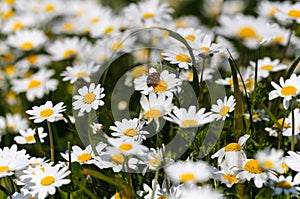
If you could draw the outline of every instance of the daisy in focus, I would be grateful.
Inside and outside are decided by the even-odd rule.
[[[38,137],[39,137],[41,143],[44,143],[44,139],[48,134],[44,132],[44,128],[42,127],[40,127],[36,129],[32,129],[30,128],[25,131],[26,130],[20,130],[19,132],[21,136],[15,136],[14,139],[17,143],[18,144],[32,144],[36,143],[35,137],[34,136],[36,132],[38,133]]]
[[[236,105],[234,96],[230,95],[228,99],[227,96],[225,96],[223,101],[220,99],[217,100],[217,105],[215,104],[212,105],[211,111],[213,114],[211,115],[217,119],[215,120],[221,120],[219,119],[225,120],[227,116],[228,117],[229,117],[229,113],[233,111],[235,109],[235,105]]]
[[[201,108],[201,109],[197,111],[195,106],[190,106],[188,109],[188,110],[184,108],[179,108],[175,106],[174,105],[172,113],[170,113],[166,116],[163,118],[169,121],[177,124],[182,128],[189,128],[198,127],[207,123],[209,123],[213,121],[214,119],[211,114],[211,112],[206,112],[205,114],[205,108]]]
[[[56,188],[60,187],[63,185],[68,184],[70,183],[70,179],[64,179],[71,173],[68,169],[68,167],[62,167],[62,166],[58,164],[53,166],[50,162],[49,164],[45,164],[41,167],[42,166],[37,166],[33,171],[32,173],[28,175],[28,178],[24,179],[25,185],[24,189],[26,189],[33,193],[34,193],[38,194],[38,198],[42,198],[41,199],[45,198],[49,195],[54,195],[56,191]]]
[[[288,176],[286,177],[282,175],[280,175],[276,181],[271,181],[271,185],[273,185],[274,193],[277,195],[279,195],[283,193],[286,195],[295,194],[295,195],[299,195],[299,187],[295,185],[298,185],[298,183],[295,183],[292,176]]]
[[[64,116],[60,113],[66,110],[66,107],[62,101],[54,106],[53,107],[53,103],[51,101],[47,101],[44,105],[38,106],[40,107],[36,106],[32,107],[32,110],[28,110],[25,112],[31,116],[31,117],[28,118],[31,120],[35,120],[32,122],[36,123],[40,123],[46,120],[49,122],[54,122]]]
[[[173,106],[172,101],[172,96],[170,97],[169,95],[168,97],[163,94],[157,94],[153,92],[151,93],[150,93],[148,97],[147,97],[143,95],[140,100],[140,102],[142,109],[143,109],[142,114],[148,121],[149,124],[153,119],[158,125],[158,119],[162,117],[170,112],[171,112]]]
[[[171,64],[175,64],[178,65],[179,68],[187,69],[191,68],[192,64],[192,60],[187,49],[184,49],[178,46],[178,47],[173,48],[168,51],[167,51],[161,54],[163,55],[165,60],[169,61]]]
[[[227,167],[230,169],[235,167],[240,168],[242,167],[242,165],[241,161],[247,158],[246,154],[243,149],[243,147],[246,142],[249,138],[251,136],[247,135],[243,135],[245,136],[240,137],[238,141],[238,143],[230,143],[221,149],[211,156],[213,159],[217,157],[218,159],[218,163],[219,165],[223,163],[225,164],[223,165]]]
[[[83,150],[79,147],[75,145],[76,146],[72,146],[71,157],[71,162],[78,162],[80,164],[93,164],[95,163],[94,156],[95,156],[92,150],[92,149],[91,145],[89,145]],[[69,153],[68,151],[65,153],[61,153],[61,156],[67,161],[69,161]]]
[[[80,113],[84,113],[85,112],[89,113],[92,109],[97,110],[99,107],[104,105],[104,103],[101,99],[106,95],[102,92],[104,92],[104,89],[99,83],[96,87],[94,83],[92,83],[88,86],[90,87],[84,86],[83,87],[78,89],[78,91],[79,95],[75,95],[73,98],[73,103],[72,103],[74,111],[75,110],[79,110]]]
[[[144,75],[134,80],[134,84],[135,90],[140,91],[142,94],[147,95],[152,92],[159,93],[164,93],[168,96],[172,95],[173,92],[177,91],[182,82],[180,79],[178,79],[174,73],[169,73],[169,71],[165,70],[164,70],[160,73],[155,69],[154,68],[150,68],[149,70],[149,74],[148,75]]]
[[[108,138],[108,142],[116,149],[121,153],[125,155],[135,154],[136,155],[144,155],[149,149],[145,146],[140,143],[142,142],[136,141],[131,137],[123,137],[121,138]]]
[[[116,121],[114,122],[115,126],[110,126],[109,129],[114,131],[111,135],[113,136],[120,137],[124,136],[133,137],[138,140],[145,139],[146,139],[145,135],[149,134],[149,132],[142,130],[143,124],[136,118],[128,120],[124,118],[120,123],[120,121]]]
[[[269,100],[272,100],[278,97],[282,97],[283,99],[283,105],[286,110],[289,108],[289,103],[292,98],[297,96],[299,94],[300,90],[300,81],[296,74],[293,74],[290,78],[284,81],[283,77],[280,77],[279,82],[280,85],[279,85],[273,81],[272,80],[271,84],[275,89],[276,90],[272,90],[269,94]]]

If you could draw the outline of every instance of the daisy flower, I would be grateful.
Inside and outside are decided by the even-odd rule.
[[[9,149],[9,147],[5,147],[2,149],[0,149],[0,178],[7,176],[10,176],[14,174],[14,172],[21,170],[25,168],[29,165],[29,155],[27,155],[25,150],[23,149],[19,151],[17,149],[17,145],[13,144]]]
[[[109,147],[105,150],[107,151],[98,156],[94,158],[100,162],[101,163],[96,165],[97,166],[101,169],[104,168],[112,168],[113,171],[117,173],[118,172],[119,172],[123,169],[125,169],[125,171],[128,171],[128,169],[136,170],[138,168],[137,166],[137,162],[138,164],[139,160],[135,158],[126,156],[125,154],[120,152],[118,149],[110,147]]]
[[[272,90],[269,94],[269,100],[272,100],[278,97],[282,97],[283,98],[283,102],[284,108],[285,109],[287,110],[289,107],[289,101],[293,99],[292,98],[298,95],[300,91],[300,84],[299,79],[294,73],[290,78],[284,81],[283,77],[282,76],[279,80],[280,85],[279,85],[272,81],[271,84],[275,89],[276,90]]]
[[[215,104],[212,105],[211,111],[213,112],[212,117],[215,117],[217,121],[221,119],[224,120],[227,118],[225,117],[229,117],[229,113],[233,111],[235,109],[235,105],[236,105],[234,96],[231,95],[228,99],[227,96],[225,96],[223,101],[220,99],[217,100],[217,105]]]
[[[15,48],[19,49],[23,51],[28,51],[39,48],[47,41],[47,38],[42,31],[36,30],[20,30],[15,33],[16,34],[9,35],[6,42],[7,42],[7,44]]]
[[[28,78],[20,79],[13,79],[12,82],[12,90],[16,92],[17,94],[20,93],[26,92],[26,97],[29,101],[33,101],[36,98],[41,99],[44,95],[49,93],[50,91],[54,91],[58,85],[58,81],[55,79],[50,79],[54,74],[54,70],[50,70],[42,69],[36,73],[32,75]]]
[[[70,184],[70,179],[64,179],[72,172],[68,171],[68,167],[63,167],[58,164],[53,166],[50,162],[50,164],[45,164],[41,167],[42,166],[37,166],[32,173],[27,177],[30,177],[24,180],[26,183],[24,188],[29,190],[32,193],[36,193],[38,194],[38,198],[45,198],[49,195],[54,195],[56,191],[56,188],[66,184]]]
[[[288,152],[289,156],[285,157],[285,162],[288,167],[294,171],[298,172],[297,173],[294,177],[294,181],[296,184],[300,184],[300,163],[299,165],[300,159],[300,152],[296,152],[290,151]]]
[[[10,18],[3,23],[3,27],[1,29],[2,32],[7,34],[9,33],[13,33],[20,30],[24,30],[22,29],[33,27],[36,23],[35,19],[32,15],[28,14],[21,14],[14,16]]]
[[[31,54],[22,59],[16,63],[16,67],[20,68],[21,69],[26,72],[32,67],[39,67],[41,68],[47,65],[51,62],[50,56],[42,54]]]
[[[169,121],[177,124],[182,128],[187,128],[198,127],[207,123],[209,123],[213,121],[214,119],[215,118],[211,117],[211,112],[209,112],[203,113],[205,112],[205,108],[201,108],[201,109],[197,111],[195,106],[190,106],[188,109],[188,110],[184,108],[179,108],[175,106],[174,105],[172,113],[170,113],[166,116],[163,118]]]
[[[141,76],[141,77],[134,80],[134,86],[136,91],[140,91],[142,94],[147,95],[152,92],[159,93],[164,93],[169,96],[173,92],[177,91],[182,82],[180,79],[176,78],[176,75],[173,73],[169,73],[169,71],[165,70],[164,70],[160,73],[155,69],[154,68],[150,68],[149,70],[149,74],[147,75]]]
[[[225,166],[226,166],[230,169],[236,167],[240,168],[242,165],[241,161],[245,159],[246,159],[246,154],[243,150],[243,147],[246,142],[250,136],[249,135],[245,135],[241,137],[240,137],[238,141],[238,143],[231,143],[222,148],[210,157],[213,158],[213,159],[217,157],[218,159],[218,164],[225,163],[224,167]]]
[[[150,93],[148,97],[147,97],[143,95],[142,96],[140,99],[140,103],[143,110],[142,112],[143,116],[149,121],[146,123],[150,123],[153,119],[158,125],[158,119],[171,112],[173,104],[172,103],[172,96],[168,96],[168,97],[163,94],[157,94],[153,92],[151,93]]]
[[[300,4],[299,2],[294,4],[286,3],[285,3],[279,7],[278,8],[278,12],[275,13],[275,18],[276,18],[280,21],[285,23],[295,21],[298,23],[300,23]]]
[[[5,128],[6,128],[10,131],[16,133],[20,131],[20,130],[24,130],[28,128],[28,120],[24,118],[19,114],[17,113],[15,114],[7,113],[5,118],[6,120],[5,125],[6,123]]]
[[[254,179],[254,183],[257,188],[262,188],[263,184],[267,182],[270,179],[274,180],[276,179],[276,175],[273,173],[268,171],[264,171],[262,167],[260,165],[257,159],[245,159],[243,163],[243,170],[237,174],[237,178],[244,179],[246,179],[247,181],[251,181],[249,180]]]
[[[257,7],[257,12],[260,16],[270,18],[274,17],[275,13],[279,12],[279,8],[283,5],[281,2],[262,1],[260,2],[259,3]]]
[[[163,59],[168,61],[172,64],[174,64],[178,65],[179,68],[188,69],[192,66],[192,60],[187,49],[184,49],[178,46],[173,48],[168,51],[162,53],[162,54],[164,57]]]
[[[149,134],[149,132],[142,130],[143,124],[141,124],[139,120],[137,118],[131,119],[129,120],[124,118],[121,122],[117,121],[114,122],[115,126],[110,126],[109,129],[113,131],[114,131],[111,135],[113,136],[120,137],[124,136],[133,137],[138,140],[145,139],[146,139],[145,135],[148,134]]]
[[[251,49],[255,48],[259,45],[270,41],[274,37],[276,36],[276,29],[279,27],[268,24],[267,19],[259,17],[257,18],[250,16],[246,16],[241,14],[237,14],[232,16],[225,15],[221,15],[219,18],[220,27],[217,29],[218,33],[224,36],[238,38],[242,39],[245,46]]]
[[[101,65],[94,65],[94,63],[90,62],[92,63],[80,65],[68,66],[64,72],[60,75],[63,76],[63,81],[70,81],[71,85],[79,79],[83,79],[86,82],[90,82],[91,80],[90,78],[91,74],[92,74],[99,70],[100,66]]]
[[[220,164],[222,165],[218,165],[223,169],[221,171],[217,171],[217,172],[213,174],[217,176],[215,177],[218,179],[223,183],[229,188],[230,188],[235,184],[240,182],[241,181],[240,179],[236,177],[237,173],[238,170],[234,168],[233,169],[229,169],[226,164]]]
[[[87,113],[91,111],[91,109],[97,110],[99,106],[103,106],[105,104],[104,103],[101,99],[106,95],[104,94],[103,93],[104,89],[99,83],[95,88],[95,84],[93,83],[92,83],[88,86],[90,87],[85,86],[81,88],[78,89],[78,91],[79,95],[75,95],[73,98],[73,103],[72,103],[74,110],[78,110],[78,108],[81,113],[87,112]]]
[[[149,149],[145,146],[140,143],[142,142],[136,141],[131,137],[122,137],[120,138],[108,138],[108,142],[116,149],[121,153],[125,155],[135,154],[136,155],[144,155]]]
[[[296,183],[293,181],[292,176],[287,176],[287,177],[280,175],[278,179],[275,181],[271,181],[271,183],[270,183],[274,190],[274,193],[277,195],[279,195],[283,193],[286,195],[294,194],[299,195],[299,191],[298,193],[299,187],[295,187]]]
[[[133,80],[140,77],[148,74],[149,72],[149,68],[145,65],[141,65],[137,66],[132,69],[128,72],[127,71],[126,76],[125,82],[124,84],[131,87],[133,84]]]
[[[192,82],[193,81],[193,77],[194,75],[192,70],[181,70],[179,75],[179,79],[186,81]],[[209,68],[205,68],[203,72],[202,80],[204,81],[211,80],[213,78],[212,74],[214,71],[214,70]],[[198,73],[198,80],[200,83],[201,79],[201,73]]]
[[[58,103],[54,107],[53,104],[51,101],[47,101],[44,105],[38,106],[40,107],[36,106],[32,107],[32,110],[27,110],[26,113],[30,115],[29,119],[33,119],[34,121],[32,122],[36,123],[40,123],[46,120],[49,122],[54,122],[58,119],[62,117],[62,116],[61,112],[65,111],[66,105],[65,107],[63,102]]]
[[[258,77],[262,77],[265,78],[269,76],[270,72],[276,72],[281,70],[285,70],[287,67],[285,64],[281,64],[279,59],[276,59],[272,61],[269,57],[264,57],[263,59],[259,59],[258,62],[257,67],[258,65],[258,74],[257,72]],[[250,64],[254,69],[256,64],[254,61],[250,61]]]
[[[203,38],[203,36],[204,36],[202,31],[198,29],[192,28],[194,27],[190,27],[188,28],[179,28],[177,31],[177,33],[181,35],[181,36],[185,38],[185,39],[188,43],[192,43],[192,42],[201,38]]]
[[[269,117],[268,116],[263,109],[255,109],[254,111],[253,109],[252,116],[252,121],[254,122],[269,121]],[[245,118],[249,119],[250,117],[250,115],[248,111],[245,114]]]
[[[293,127],[292,120],[292,111],[289,115],[288,118],[285,119],[285,121],[286,125],[283,127],[287,127],[285,128],[283,128],[282,135],[285,136],[292,136],[292,132],[294,128],[294,135],[298,135],[300,132],[300,122],[298,118],[300,118],[300,109],[298,108],[296,108],[293,110],[295,119],[294,124],[294,126]]]
[[[94,164],[95,162],[95,160],[93,159],[95,156],[92,150],[92,149],[91,145],[89,145],[83,150],[79,147],[75,145],[76,146],[72,146],[71,157],[71,162],[78,162],[80,164]],[[67,161],[69,161],[69,152],[65,152],[67,153],[61,153],[61,156]]]
[[[257,152],[255,156],[258,162],[262,169],[266,170],[270,170],[277,171],[281,166],[283,162],[283,151],[274,149],[265,149],[267,150],[259,151]]]
[[[18,144],[32,144],[36,143],[35,137],[34,136],[37,130],[38,134],[38,136],[40,140],[41,143],[45,142],[44,141],[44,139],[47,135],[48,134],[44,132],[44,128],[42,127],[38,127],[40,128],[34,129],[29,128],[25,131],[26,130],[21,130],[18,132],[22,135],[20,136],[15,136],[14,139],[17,143]]]
[[[218,53],[222,50],[222,46],[219,44],[213,43],[212,40],[212,36],[207,34],[203,36],[205,37],[195,40],[191,45],[191,47],[195,50],[198,55],[198,56],[203,57],[212,57],[209,55]]]
[[[57,61],[67,59],[76,56],[84,50],[82,49],[88,48],[88,44],[86,40],[84,39],[80,39],[77,37],[73,37],[75,38],[66,38],[62,40],[57,40],[53,43],[48,46],[47,49],[47,50],[51,56],[52,56],[53,60]]]
[[[124,14],[129,21],[136,26],[141,27],[147,27],[156,26],[164,23],[161,23],[171,19],[171,15],[170,15],[173,11],[166,2],[162,3],[158,0],[144,0],[136,4],[131,4],[127,7],[124,10]]]
[[[187,161],[185,162],[181,161],[177,161],[166,168],[165,171],[167,175],[171,180],[175,182],[190,183],[204,182],[208,180],[211,176],[211,173],[209,165],[206,162],[202,161],[192,162],[194,161]]]

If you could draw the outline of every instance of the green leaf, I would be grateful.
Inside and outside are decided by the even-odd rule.
[[[292,64],[289,69],[287,73],[286,79],[290,78],[290,77],[293,73],[297,66],[300,60],[300,56],[298,56],[298,57]]]

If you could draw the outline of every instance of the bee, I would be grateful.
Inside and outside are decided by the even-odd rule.
[[[148,87],[152,86],[154,88],[159,84],[160,80],[160,74],[156,72],[152,72],[154,73],[149,74],[146,80],[147,85]]]

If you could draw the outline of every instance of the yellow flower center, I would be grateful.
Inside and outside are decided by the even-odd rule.
[[[269,71],[273,69],[275,67],[272,65],[265,65],[260,67],[261,70],[265,70]]]
[[[279,11],[277,8],[274,8],[270,9],[268,13],[269,15],[269,16],[273,17],[275,14],[276,13]]]
[[[278,37],[274,37],[272,40],[273,42],[278,43],[283,43],[284,41],[284,36],[276,36]]]
[[[300,18],[300,10],[295,10],[293,9],[288,12],[288,16],[295,18]]]
[[[291,128],[291,126],[282,120],[284,120],[284,118],[280,118],[279,120],[278,118],[278,123],[281,125],[283,125],[283,128]],[[277,128],[281,128],[282,127],[278,127],[277,124],[272,125]]]
[[[119,150],[123,151],[127,151],[132,149],[133,148],[132,144],[128,143],[123,143],[125,144],[121,144],[119,147]]]
[[[280,174],[286,174],[289,170],[289,168],[287,164],[284,163],[282,164],[281,165],[282,172],[281,170]]]
[[[10,91],[6,94],[6,98],[11,99],[11,100],[16,98],[16,94],[14,92]]]
[[[42,178],[40,182],[41,185],[46,186],[50,185],[55,182],[55,178],[52,176],[47,176],[43,178]]]
[[[66,31],[72,31],[74,29],[74,25],[72,23],[68,22],[66,23],[64,23],[63,26],[63,30]]]
[[[72,49],[69,49],[65,51],[63,55],[64,58],[68,58],[72,56],[75,56],[77,54],[76,50]]]
[[[12,27],[13,31],[15,31],[21,29],[25,28],[24,27],[24,24],[21,22],[17,22],[13,25],[13,29]]]
[[[156,199],[167,199],[167,197],[165,196],[160,196]]]
[[[156,109],[150,109],[145,113],[145,117],[148,119],[155,119],[160,117],[160,110]]]
[[[156,157],[155,159],[151,160],[148,161],[148,164],[151,165],[160,165],[160,164],[162,161],[160,157]]]
[[[13,10],[9,10],[5,12],[4,12],[1,14],[4,19],[6,19],[10,18],[15,15],[15,12]]]
[[[0,166],[0,172],[5,172],[9,170],[9,167],[6,165],[2,166]]]
[[[248,39],[249,38],[255,38],[257,35],[256,31],[251,27],[246,26],[242,28],[241,28],[238,33],[238,34],[240,37]]]
[[[144,19],[147,19],[152,18],[156,15],[153,13],[147,12],[149,13],[144,13],[143,16]]]
[[[23,50],[32,50],[30,49],[34,48],[34,44],[31,42],[25,42],[21,44],[20,48]]]
[[[253,114],[252,117],[253,119],[257,119],[260,118],[260,115],[258,114]]]
[[[248,78],[247,80],[246,78],[245,85],[245,86],[247,90],[251,90],[253,88],[254,84],[254,79],[252,78]]]
[[[221,108],[219,112],[219,113],[222,117],[226,116],[229,111],[230,111],[230,107],[229,106],[225,106]]]
[[[115,51],[119,49],[123,49],[124,47],[124,45],[119,41],[115,42],[111,47],[111,49]]]
[[[185,127],[193,127],[197,126],[198,122],[195,120],[186,120],[182,121],[182,126]]]
[[[49,4],[45,6],[45,11],[48,12],[53,12],[55,10],[55,6],[53,4]]]
[[[177,57],[175,57],[177,61],[182,62],[187,62],[185,63],[191,62],[191,60],[190,56],[186,54],[181,54],[181,53],[177,55],[175,56]]]
[[[181,19],[177,19],[176,21],[175,19],[175,24],[177,28],[185,28],[187,25],[186,21]]]
[[[282,181],[280,182],[276,182],[275,187],[278,187],[284,189],[289,189],[293,186],[288,182],[286,181]]]
[[[182,182],[186,182],[195,180],[195,175],[192,173],[185,173],[180,176],[180,181]]]
[[[38,56],[36,55],[31,55],[26,58],[28,62],[32,65],[35,65],[38,59]]]
[[[78,78],[83,78],[88,76],[89,75],[85,72],[79,72],[75,74],[75,77]]]
[[[225,175],[224,175],[223,179],[224,181],[228,181],[230,185],[231,184],[234,183],[238,180],[235,175],[231,174],[227,174]]]
[[[193,72],[190,72],[187,77],[188,82],[189,81],[193,81]]]
[[[127,197],[123,194],[122,195],[118,192],[114,194],[114,199],[130,199]]]
[[[111,27],[107,27],[104,31],[104,34],[108,35],[109,34],[113,32],[114,30],[114,28],[110,26]]]
[[[130,129],[127,129],[122,133],[126,136],[131,136],[131,137],[136,135],[137,134],[137,130],[133,128],[128,128]]]
[[[292,86],[284,86],[281,90],[281,94],[285,96],[288,96],[296,94],[297,90],[296,87]]]
[[[86,153],[83,153],[77,157],[77,160],[80,162],[84,163],[93,158],[92,157],[90,154]]]
[[[132,71],[131,74],[133,78],[137,78],[142,76],[143,75],[147,74],[148,70],[149,69],[145,66],[137,66],[139,67],[135,67]]]
[[[111,162],[114,164],[119,165],[117,164],[121,164],[125,161],[125,157],[121,154],[116,154],[111,157]]]
[[[83,101],[83,102],[87,104],[91,104],[96,98],[96,95],[93,93],[88,93],[84,96]]]
[[[30,135],[32,136],[28,136],[25,138],[26,142],[31,142],[35,141],[34,135]]]
[[[101,20],[100,19],[99,17],[95,17],[91,19],[91,23],[97,23]]]
[[[15,73],[16,71],[16,69],[14,65],[8,65],[10,66],[6,66],[4,69],[4,71],[7,75],[11,75]]]
[[[244,165],[244,169],[250,173],[253,174],[259,174],[263,173],[263,171],[261,167],[260,168],[259,164],[257,160],[250,160]]]
[[[200,49],[206,52],[208,52],[210,49],[210,47],[204,47],[206,46],[200,48]]]
[[[44,118],[49,117],[52,115],[53,115],[54,111],[51,109],[45,109],[40,112],[40,116]]]
[[[231,143],[229,144],[225,147],[225,151],[228,152],[237,152],[242,150],[242,148],[240,144],[236,143]]]
[[[160,80],[159,83],[153,86],[155,92],[160,92],[165,91],[168,87],[168,85],[166,81],[162,80]]]
[[[264,168],[269,169],[273,168],[274,165],[272,161],[267,160],[263,162],[264,166]]]
[[[195,40],[195,36],[192,34],[190,34],[186,36],[185,39],[187,40],[194,41]]]
[[[33,89],[38,87],[42,84],[41,81],[37,80],[34,80],[34,79],[30,81],[27,86],[28,89]]]
[[[10,4],[14,4],[15,2],[15,0],[5,0],[5,3]]]

